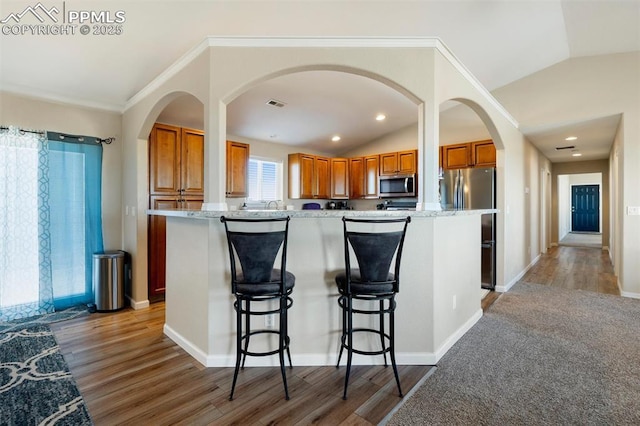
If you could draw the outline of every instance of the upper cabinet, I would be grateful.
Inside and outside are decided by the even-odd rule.
[[[442,158],[441,159],[443,169],[454,169],[474,167],[495,167],[496,163],[496,151],[492,140],[479,141],[445,146],[441,147]]]
[[[353,158],[349,159],[350,163],[349,196],[350,199],[363,199],[378,198],[379,159],[379,155],[372,155],[370,156]]]
[[[350,184],[350,161],[346,158],[331,158],[331,199],[348,199],[350,196],[349,188]]]
[[[163,124],[155,124],[150,134],[149,155],[149,190],[151,195],[180,195],[203,196],[204,192],[204,135],[202,131],[177,127]]]
[[[226,196],[230,198],[237,197],[246,197],[248,194],[248,168],[250,151],[250,147],[248,144],[232,141],[227,141],[226,152]]]
[[[393,152],[379,155],[379,161],[380,175],[412,174],[417,172],[417,150],[411,150],[407,151]]]
[[[448,145],[442,147],[442,163],[443,169],[455,169],[471,167],[471,146],[467,143],[462,144]]]
[[[472,150],[472,160],[474,167],[496,167],[496,150],[492,140],[484,140],[484,141],[471,142]]]
[[[330,188],[331,182],[331,167],[329,158],[305,154],[297,153],[288,155],[289,180],[288,185],[289,199],[329,199],[331,194]]]

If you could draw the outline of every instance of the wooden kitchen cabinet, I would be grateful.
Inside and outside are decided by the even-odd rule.
[[[352,158],[350,160],[349,199],[367,199],[378,198],[379,159],[378,155]]]
[[[472,166],[471,145],[467,142],[462,144],[448,145],[442,147],[442,156],[443,170],[452,169],[467,168]]]
[[[485,140],[480,141],[441,146],[441,159],[443,169],[454,169],[474,167],[495,167],[496,163],[496,151],[492,140]]]
[[[331,195],[331,167],[329,158],[299,153],[288,155],[288,167],[289,171],[288,188],[289,199],[329,199]]]
[[[472,161],[474,167],[496,167],[496,150],[492,140],[485,140],[483,141],[477,141],[471,143]]]
[[[169,194],[174,195],[204,195],[204,135],[202,131],[171,126],[157,123],[154,126],[150,135],[149,146],[149,182],[150,194],[155,195]]]
[[[248,196],[248,168],[250,152],[250,145],[243,143],[231,141],[227,141],[226,150],[226,196],[231,198],[238,197],[244,197]]]
[[[379,170],[379,156],[375,155],[364,157],[364,198],[369,199],[378,198]]]
[[[350,161],[346,158],[331,158],[331,195],[330,199],[348,199],[350,194],[349,190],[350,182]]]
[[[364,198],[365,177],[364,164],[364,158],[362,157],[349,158],[349,198],[354,199],[359,199]]]
[[[380,175],[412,174],[417,172],[417,150],[411,150],[407,151],[404,151],[379,154],[380,170]]]
[[[200,210],[204,197],[204,135],[202,131],[155,123],[149,137],[149,208],[154,209],[187,209]],[[151,302],[164,300],[166,263],[166,218],[159,216],[149,216],[148,227],[148,297]]]

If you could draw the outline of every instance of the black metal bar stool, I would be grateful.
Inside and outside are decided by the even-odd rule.
[[[246,356],[266,356],[278,354],[286,398],[288,401],[289,397],[286,376],[284,354],[286,350],[290,368],[292,365],[289,344],[287,313],[293,302],[291,296],[295,282],[295,276],[286,270],[286,263],[289,217],[262,219],[251,219],[229,218],[222,216],[221,221],[225,226],[230,258],[232,292],[235,296],[234,308],[236,312],[237,329],[236,344],[236,363],[231,391],[229,399],[233,399],[239,369],[244,367]],[[261,352],[253,352],[248,349],[251,337],[260,334],[278,334],[278,349]],[[269,329],[251,330],[251,315],[261,316],[278,314],[279,326],[277,330]],[[268,305],[263,309],[256,309],[251,302],[261,302],[260,306]],[[280,268],[275,268],[277,257],[280,252]]]
[[[340,294],[338,303],[342,311],[342,330],[340,350],[336,367],[338,369],[343,350],[347,349],[347,368],[344,388],[343,399],[347,399],[347,393],[353,353],[365,355],[383,355],[385,368],[387,364],[386,353],[389,353],[400,397],[403,396],[395,359],[395,323],[394,314],[396,306],[395,297],[399,290],[399,276],[401,257],[407,226],[410,221],[410,217],[394,219],[353,219],[343,217],[345,264],[345,271],[338,274],[335,279]],[[366,351],[354,348],[353,335],[360,332],[378,334],[382,349]],[[353,314],[374,315],[379,317],[378,328],[353,328]],[[389,319],[389,330],[385,330],[385,314]],[[355,257],[357,267],[352,269],[352,257]],[[354,300],[358,302],[354,308]],[[393,269],[391,267],[395,257]]]

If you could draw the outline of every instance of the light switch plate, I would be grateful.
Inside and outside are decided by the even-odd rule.
[[[627,215],[640,215],[640,206],[628,206],[627,209]]]

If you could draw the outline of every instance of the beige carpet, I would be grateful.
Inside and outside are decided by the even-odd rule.
[[[438,364],[436,370],[387,422],[391,425],[640,425],[640,340],[637,333],[640,328],[640,300],[583,291],[561,289],[535,284],[519,283],[494,303],[477,324],[454,345]]]

